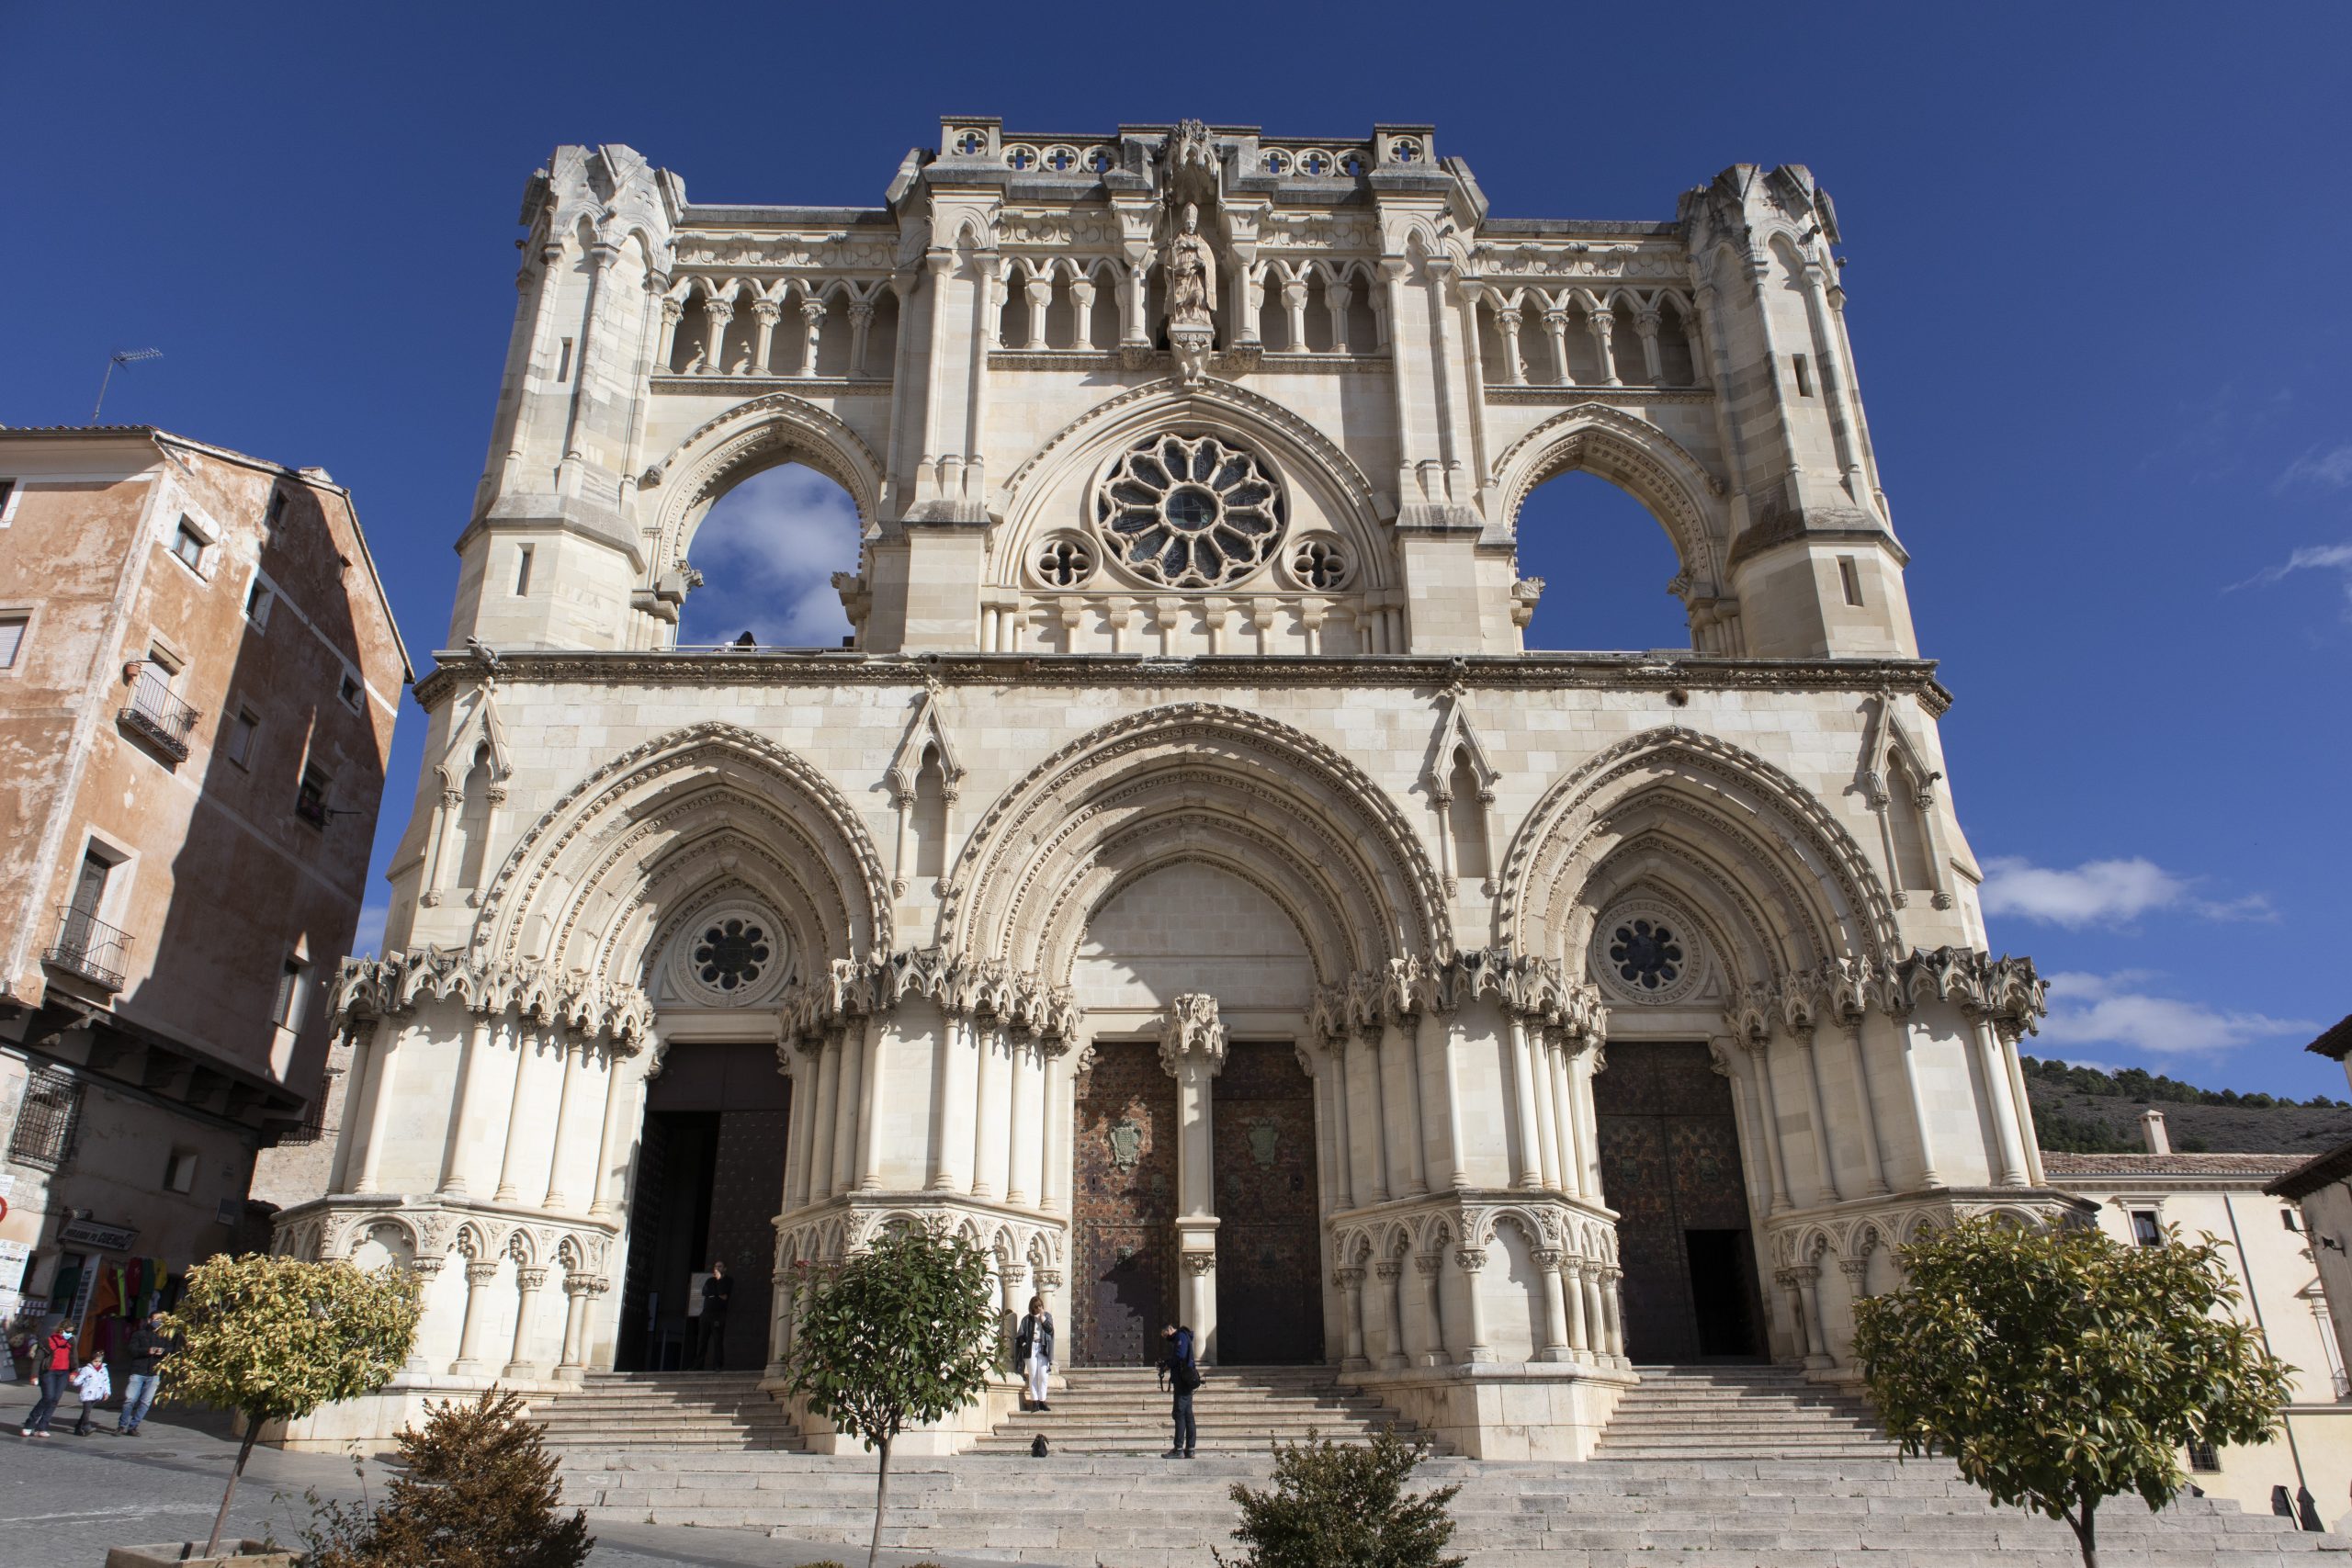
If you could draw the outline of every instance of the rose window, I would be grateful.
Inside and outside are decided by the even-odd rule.
[[[1667,924],[1637,918],[1616,928],[1607,952],[1623,981],[1650,992],[1672,984],[1682,973],[1684,955],[1679,942]]]
[[[772,953],[765,931],[758,923],[731,917],[707,926],[693,948],[691,956],[695,976],[704,983],[726,993],[756,981]]]
[[[1280,540],[1285,520],[1280,486],[1254,455],[1209,435],[1192,437],[1166,434],[1152,436],[1124,454],[1102,481],[1097,494],[1096,521],[1105,541],[1122,564],[1150,581],[1176,588],[1205,588],[1232,583],[1250,574],[1267,559]]]

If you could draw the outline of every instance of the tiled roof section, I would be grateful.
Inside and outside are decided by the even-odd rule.
[[[2352,1053],[2352,1015],[2348,1015],[2315,1039],[2306,1047],[2308,1051],[2341,1061]]]
[[[2265,1192],[2299,1200],[2334,1182],[2352,1177],[2352,1142],[2347,1142],[2303,1162],[2266,1187]]]
[[[2138,1154],[2085,1154],[2044,1150],[2041,1156],[2045,1174],[2052,1179],[2179,1177],[2278,1177],[2306,1163],[2302,1156],[2286,1155],[2208,1153]]]

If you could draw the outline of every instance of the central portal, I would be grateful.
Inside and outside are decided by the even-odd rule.
[[[1178,1317],[1173,1222],[1178,1205],[1178,1122],[1175,1082],[1160,1065],[1156,1045],[1139,1042],[1097,1043],[1091,1066],[1075,1085],[1073,1334],[1069,1364],[1076,1366],[1142,1366],[1156,1360],[1159,1329]]]
[[[1761,1312],[1736,1124],[1729,1083],[1715,1073],[1705,1044],[1628,1043],[1611,1045],[1607,1069],[1592,1080],[1603,1189],[1617,1208],[1626,1353],[1637,1363],[1759,1359]]]
[[[1219,1362],[1226,1365],[1306,1365],[1323,1361],[1324,1345],[1313,1083],[1300,1067],[1291,1043],[1236,1042],[1216,1081],[1213,1126],[1217,1229],[1216,1305]]]

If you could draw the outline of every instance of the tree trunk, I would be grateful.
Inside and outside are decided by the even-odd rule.
[[[260,1421],[248,1415],[246,1420],[247,1430],[243,1437],[203,1555],[207,1557],[216,1556],[231,1507],[242,1474],[257,1438]]]
[[[879,1442],[879,1458],[876,1503],[874,1527],[869,1547],[868,1568],[876,1568],[878,1557],[879,1536],[887,1506],[890,1442],[887,1438]]]
[[[2062,1513],[2062,1517],[2076,1535],[2085,1568],[2098,1568],[2098,1558],[2095,1531],[2095,1519],[2096,1501],[2090,1501],[2081,1505],[2079,1523],[2075,1517]]]

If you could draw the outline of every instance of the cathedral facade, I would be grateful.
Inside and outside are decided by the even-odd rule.
[[[1213,1364],[1328,1363],[1473,1456],[1584,1456],[1640,1363],[1750,1358],[1850,1377],[1851,1302],[1895,1283],[1894,1246],[1953,1213],[2067,1206],[2043,1180],[2014,1049],[2042,999],[2030,964],[1990,955],[1937,728],[1951,696],[1918,654],[1842,313],[1834,209],[1804,168],[1730,167],[1657,222],[1505,220],[1426,125],[1322,142],[1190,122],[1058,139],[956,118],[864,209],[704,205],[627,147],[563,147],[529,184],[516,318],[447,649],[418,689],[431,733],[383,952],[340,976],[339,1139],[328,1191],[279,1215],[281,1249],[415,1267],[428,1280],[418,1354],[392,1390],[288,1433],[316,1442],[394,1430],[422,1396],[500,1382],[553,1392],[594,1369],[678,1366],[698,1350],[690,1303],[710,1256],[736,1275],[728,1364],[774,1367],[790,1343],[790,1281],[895,1222],[969,1232],[991,1251],[1008,1314],[1042,1293],[1061,1321],[1067,1373],[1148,1359],[1161,1323],[1193,1325]],[[859,564],[834,579],[856,632],[842,649],[678,646],[698,525],[732,485],[783,462],[837,480],[862,520]],[[1576,468],[1612,480],[1653,512],[1678,552],[1688,652],[1549,653],[1521,646],[1543,585],[1519,570],[1516,519],[1535,487]],[[957,1450],[1012,1407],[1012,1378],[922,1440]]]

